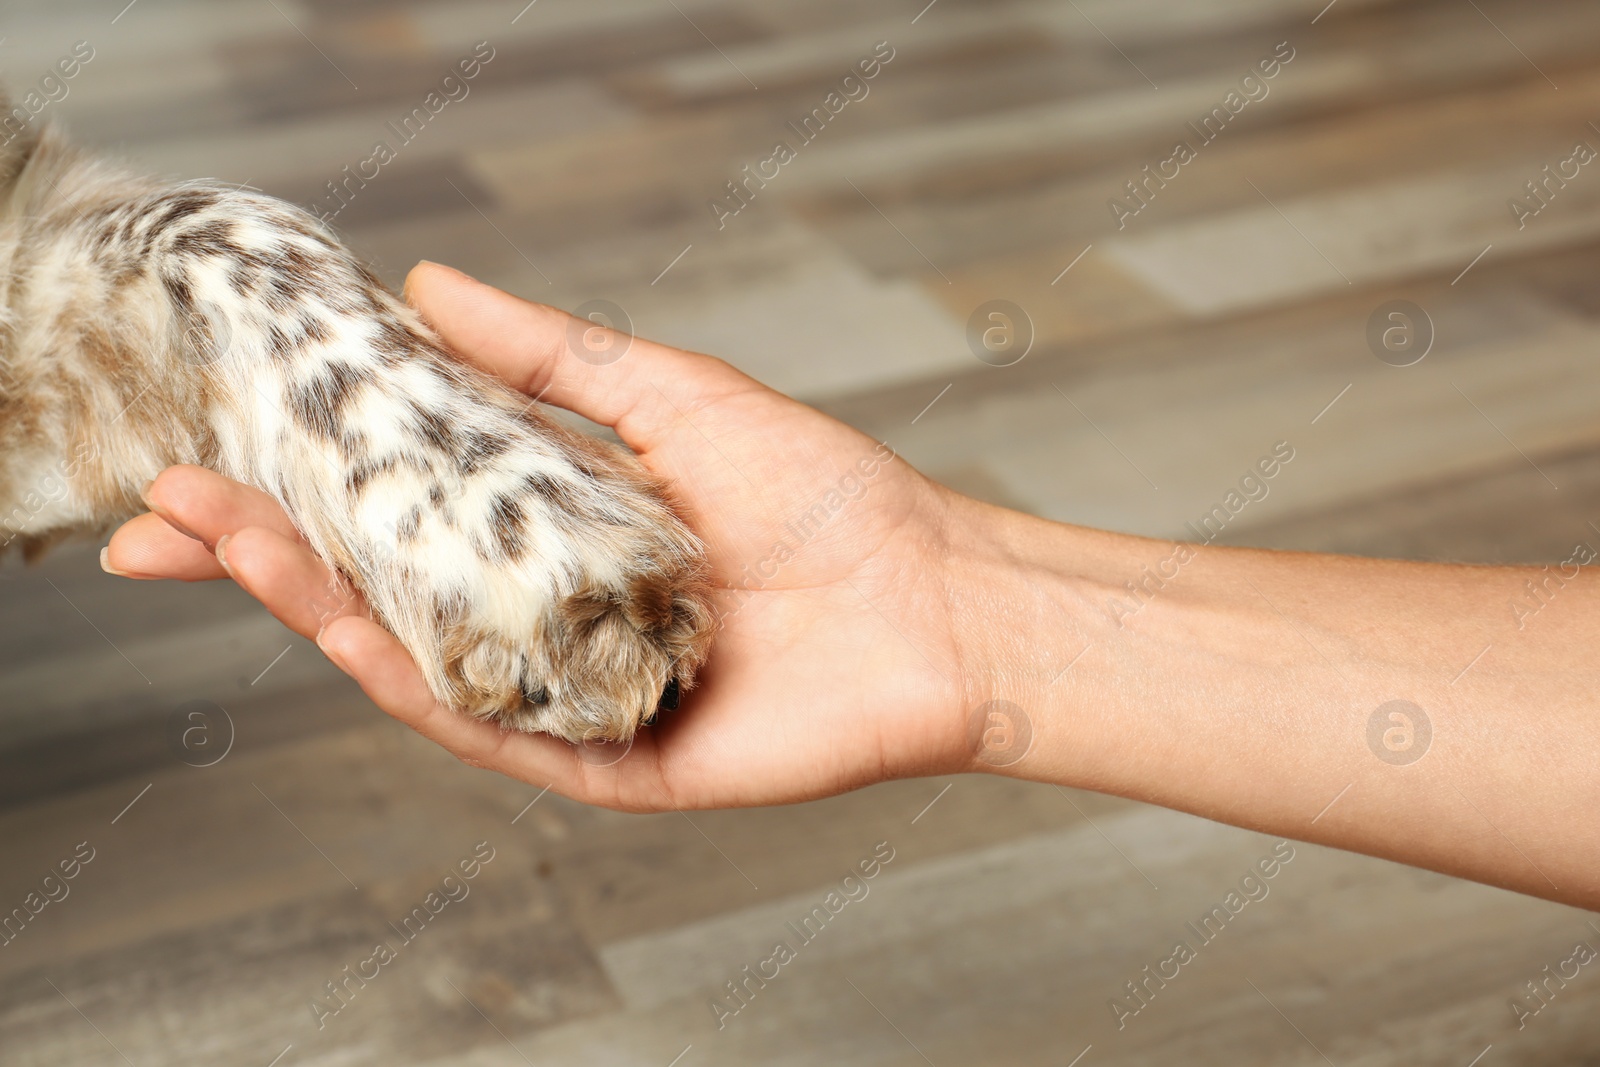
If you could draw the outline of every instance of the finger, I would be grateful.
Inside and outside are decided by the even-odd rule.
[[[614,429],[636,451],[649,451],[696,397],[751,390],[764,391],[765,387],[720,360],[616,333],[555,308],[528,302],[479,282],[451,268],[424,261],[411,271],[406,283],[407,296],[459,356],[525,392]],[[669,401],[657,383],[671,383],[674,400]]]
[[[323,564],[303,545],[269,529],[250,527],[222,538],[216,553],[234,579],[283,623],[304,636],[315,638],[329,659],[355,679],[378,706],[465,761],[553,788],[581,799],[585,789],[582,763],[572,748],[552,737],[505,732],[493,724],[471,719],[436,702],[410,656],[396,638],[365,616],[364,602],[346,586],[340,586]]]
[[[368,697],[382,710],[467,763],[502,773],[577,799],[584,800],[583,765],[572,747],[550,736],[505,731],[493,723],[473,719],[437,702],[407,651],[394,636],[367,618],[344,618],[328,625],[317,641],[328,658],[358,682]]]
[[[366,606],[360,595],[345,581],[335,575],[305,545],[275,530],[259,527],[247,527],[218,541],[216,558],[243,589],[262,603],[275,618],[300,635],[314,638],[330,621],[348,615],[365,615]]]
[[[165,469],[141,494],[147,506],[175,529],[211,547],[225,535],[249,526],[271,529],[296,540],[300,537],[278,502],[265,492],[242,484],[200,467],[184,465]]]
[[[185,581],[200,581],[227,578],[226,572],[205,545],[175,529],[166,521],[151,512],[130,520],[115,531],[101,555],[102,568],[109,573],[135,579],[173,579]]]

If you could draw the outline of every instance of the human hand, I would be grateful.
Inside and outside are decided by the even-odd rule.
[[[965,711],[983,697],[967,691],[951,559],[952,517],[975,505],[926,480],[881,444],[751,379],[720,360],[612,333],[555,309],[522,301],[439,265],[421,264],[408,278],[407,295],[460,357],[545,401],[612,428],[676,493],[688,521],[706,543],[722,626],[695,690],[638,735],[625,756],[604,747],[575,747],[548,736],[508,733],[436,703],[402,645],[368,617],[359,599],[311,553],[271,496],[196,467],[171,467],[144,494],[152,511],[117,530],[104,556],[107,569],[129,577],[198,580],[231,577],[291,629],[312,638],[382,709],[466,761],[596,804],[633,810],[783,803],[837,793],[889,778],[968,769]],[[627,344],[623,357],[602,367],[574,356],[585,344],[598,351]]]

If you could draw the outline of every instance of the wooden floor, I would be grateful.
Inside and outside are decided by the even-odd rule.
[[[613,300],[639,333],[713,351],[889,441],[923,469],[969,493],[1055,518],[1176,537],[1279,440],[1297,458],[1227,530],[1231,542],[1429,558],[1553,562],[1600,534],[1600,167],[1567,165],[1577,143],[1600,147],[1600,6],[1575,0],[1192,0],[607,0],[134,0],[13,0],[0,17],[0,63],[13,89],[32,87],[81,39],[96,53],[48,111],[92,142],[174,175],[220,177],[328,208],[328,185],[389,141],[396,154],[335,219],[391,280],[424,256],[561,306]],[[353,687],[231,588],[137,587],[100,575],[89,545],[0,575],[0,916],[55,894],[0,950],[0,1064],[252,1067],[847,1064],[852,1065],[1562,1065],[1600,1062],[1600,974],[1587,967],[1519,1025],[1510,1003],[1600,933],[1596,916],[1309,845],[1171,982],[1145,978],[1275,843],[1197,819],[1086,794],[977,778],[905,782],[787,809],[627,818],[464,768],[370,709]],[[1368,319],[1394,299],[1425,310],[1434,343],[1420,364],[1392,367],[1368,346]],[[968,323],[992,299],[1022,308],[1032,349],[1010,367],[976,359]],[[894,860],[810,942],[791,932],[882,841]],[[393,131],[482,40],[495,57],[406,144]],[[809,142],[793,130],[882,41],[894,55]],[[796,158],[719,211],[710,206],[782,141]],[[728,993],[784,939],[799,947],[775,979]],[[476,849],[492,858],[452,901],[443,878]],[[395,954],[366,984],[348,977],[382,942]],[[1139,979],[1149,1002],[1120,1020],[1110,1004]],[[1185,140],[1194,158],[1129,196]],[[1272,79],[1243,80],[1277,52]]]

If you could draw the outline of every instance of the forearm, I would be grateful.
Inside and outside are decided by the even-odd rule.
[[[970,600],[967,663],[983,661],[971,698],[1011,700],[1028,716],[1034,735],[1025,757],[1005,767],[977,761],[1002,773],[1109,792],[1264,831],[1377,855],[1584,906],[1600,907],[1600,670],[1600,599],[1587,572],[1529,598],[1524,583],[1556,570],[1451,566],[1171,544],[1053,524],[991,509],[978,517],[985,534],[967,544],[973,576],[989,591]],[[994,591],[1007,571],[1010,596]]]

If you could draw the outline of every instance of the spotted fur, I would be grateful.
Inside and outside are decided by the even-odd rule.
[[[474,716],[571,739],[622,739],[692,682],[712,633],[702,548],[630,452],[567,429],[510,389],[453,359],[417,314],[387,290],[310,214],[257,192],[202,182],[175,185],[151,180],[81,154],[49,130],[0,146],[0,531],[33,552],[67,532],[104,527],[139,510],[138,489],[170,464],[195,463],[265,490],[280,502],[317,554],[360,588],[377,619],[405,643],[438,699]],[[63,474],[65,491],[41,496],[37,484],[53,471]]]

